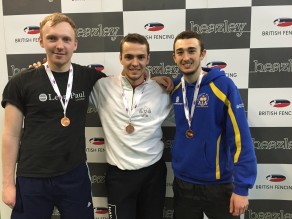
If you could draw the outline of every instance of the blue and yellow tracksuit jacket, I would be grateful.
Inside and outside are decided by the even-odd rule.
[[[186,138],[185,134],[188,126],[184,111],[181,81],[182,73],[174,82],[175,88],[171,96],[174,107],[176,126],[176,131],[171,153],[172,155],[172,165],[175,177],[193,184],[213,184],[234,183],[234,192],[239,195],[248,195],[248,189],[254,185],[257,173],[255,153],[243,103],[237,88],[231,79],[225,76],[225,72],[217,68],[212,69],[206,68],[202,69],[208,73],[203,77],[200,88],[195,107],[194,115],[191,124],[191,128],[194,133],[194,138]],[[195,88],[195,84],[190,84],[186,83],[186,89],[189,109],[190,108]]]

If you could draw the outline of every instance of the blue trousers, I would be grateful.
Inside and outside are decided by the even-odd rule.
[[[47,178],[35,178],[18,176],[16,179],[16,203],[12,212],[11,219],[51,219],[54,206],[59,210],[61,219],[93,219],[94,217],[91,188],[91,182],[88,167],[86,163],[84,163],[66,174],[59,176]]]

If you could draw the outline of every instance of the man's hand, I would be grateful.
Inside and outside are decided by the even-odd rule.
[[[248,208],[249,203],[248,198],[248,196],[241,196],[234,193],[233,192],[230,201],[230,213],[234,216],[240,216],[240,215],[245,213],[245,212]]]
[[[31,67],[37,68],[41,66],[41,65],[47,61],[46,57],[45,59],[44,57],[43,62],[39,61],[35,63],[34,63],[31,65],[29,65],[29,68],[33,68]]]
[[[155,80],[158,84],[163,86],[168,93],[169,93],[173,90],[174,86],[173,82],[170,77],[164,76],[156,76],[151,78],[151,79]]]
[[[2,198],[3,202],[8,206],[13,209],[15,205],[16,199],[16,190],[15,185],[3,185]]]

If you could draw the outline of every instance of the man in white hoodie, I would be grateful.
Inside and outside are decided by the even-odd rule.
[[[129,34],[123,38],[120,44],[120,62],[123,66],[122,72],[116,75],[101,79],[95,84],[91,97],[97,108],[105,135],[106,157],[109,166],[106,177],[106,185],[108,193],[109,215],[114,219],[161,219],[163,214],[164,203],[166,184],[166,167],[165,163],[162,159],[164,145],[162,141],[162,131],[161,126],[163,122],[169,114],[172,108],[171,100],[168,93],[153,80],[149,80],[149,75],[145,77],[146,67],[150,60],[149,45],[145,37],[138,34]]]

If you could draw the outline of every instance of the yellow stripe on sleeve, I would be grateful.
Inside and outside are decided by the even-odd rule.
[[[234,130],[235,136],[236,152],[234,156],[234,163],[237,163],[241,150],[241,137],[238,125],[234,115],[233,111],[231,107],[231,103],[230,102],[224,93],[217,88],[213,82],[212,83],[211,81],[210,86],[215,95],[226,105],[228,109],[228,113],[231,119],[232,125]]]

